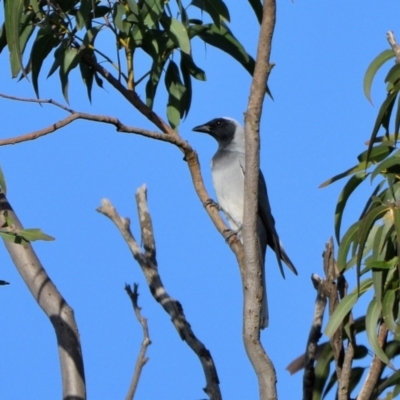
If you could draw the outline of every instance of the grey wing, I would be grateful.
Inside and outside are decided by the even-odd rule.
[[[276,255],[280,270],[284,277],[284,273],[281,260],[297,275],[297,271],[290,259],[286,253],[282,246],[277,232],[275,226],[275,221],[272,214],[268,196],[266,183],[261,170],[260,171],[259,176],[258,199],[259,215],[265,227],[267,234],[267,242],[268,246],[272,248]]]

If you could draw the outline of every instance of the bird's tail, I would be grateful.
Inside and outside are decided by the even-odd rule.
[[[279,254],[277,254],[277,257],[281,257],[280,258],[295,275],[298,275],[298,273],[294,265],[287,254],[283,247],[282,243],[279,240]]]

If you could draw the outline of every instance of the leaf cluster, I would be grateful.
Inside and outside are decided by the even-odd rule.
[[[102,88],[103,80],[88,62],[88,58],[107,62],[117,71],[119,81],[124,83],[128,89],[136,92],[138,87],[142,83],[147,106],[152,108],[162,75],[168,96],[166,115],[171,126],[176,128],[189,111],[192,99],[192,79],[206,81],[206,74],[194,61],[192,49],[192,40],[196,38],[227,53],[239,62],[252,75],[255,61],[246,51],[228,27],[230,19],[229,11],[223,0],[193,0],[185,7],[181,0],[170,2],[162,0],[60,0],[56,2],[41,0],[4,0],[5,20],[0,31],[0,52],[7,46],[10,53],[10,64],[13,79],[21,73],[21,78],[31,76],[34,92],[39,98],[39,77],[44,61],[54,56],[47,78],[58,71],[63,95],[68,103],[69,75],[72,70],[79,69],[83,81],[86,87],[89,100],[91,100],[93,81]],[[100,47],[98,37],[106,32],[113,35],[115,47],[104,52]],[[148,61],[148,71],[141,76],[136,76],[135,63],[138,59],[138,53],[142,64],[143,54]],[[189,14],[200,11],[202,16],[207,16],[212,22],[205,23]],[[261,2],[252,0],[250,3],[259,19]],[[24,57],[29,59],[24,66]]]
[[[323,187],[344,178],[348,178],[339,196],[335,212],[335,236],[339,245],[337,264],[339,275],[345,275],[355,266],[358,287],[343,297],[331,317],[325,331],[328,336],[332,337],[338,329],[343,329],[343,336],[355,344],[356,335],[352,339],[350,332],[351,314],[360,297],[368,292],[373,294],[366,311],[355,330],[357,336],[365,331],[371,350],[385,365],[379,375],[378,383],[371,398],[375,399],[389,388],[393,389],[388,395],[395,397],[400,393],[400,376],[398,371],[393,371],[392,359],[399,354],[400,346],[399,306],[400,302],[399,284],[400,270],[400,152],[397,148],[400,126],[400,64],[396,63],[388,72],[385,79],[387,94],[379,110],[368,144],[368,148],[357,156],[357,164],[323,183]],[[358,219],[341,236],[341,226],[345,208],[354,191],[365,181],[375,182],[375,187],[365,204]],[[376,73],[386,62],[394,57],[393,50],[386,50],[375,58],[368,68],[364,80],[364,93],[371,102],[371,86]],[[316,369],[325,385],[325,395],[336,380],[336,373],[332,374],[328,384],[329,364],[333,358],[329,353]],[[365,367],[352,367],[351,390],[361,381]],[[378,333],[383,324],[387,328],[392,339],[382,346],[378,340]],[[367,351],[362,351],[363,357],[367,356]]]

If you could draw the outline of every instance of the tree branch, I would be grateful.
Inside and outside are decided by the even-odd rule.
[[[374,390],[378,384],[378,380],[382,372],[384,364],[377,355],[374,355],[371,365],[364,383],[357,397],[357,400],[369,400]],[[378,342],[381,348],[384,348],[388,334],[388,330],[385,323],[382,323],[379,329],[378,338]]]
[[[38,304],[50,320],[56,333],[61,370],[62,380],[63,399],[78,400],[82,400],[86,399],[86,394],[84,368],[81,348],[79,334],[73,311],[57,289],[46,272],[29,242],[19,243],[15,243],[7,240],[3,240],[6,248],[10,255],[14,264],[29,290]],[[7,227],[5,216],[13,221],[13,225],[9,229],[23,229],[22,225],[5,196],[4,193],[0,192],[0,226]]]
[[[156,256],[154,237],[151,218],[147,208],[146,191],[145,185],[137,190],[136,198],[144,248],[143,252],[131,232],[129,220],[120,216],[109,200],[102,200],[102,205],[97,210],[112,220],[119,230],[125,240],[135,259],[139,264],[144,274],[150,289],[151,293],[169,315],[182,340],[184,340],[195,353],[198,357],[202,365],[206,380],[206,387],[203,389],[212,400],[218,400],[222,398],[219,387],[219,381],[216,369],[211,355],[209,351],[195,335],[184,314],[182,305],[176,300],[169,296],[164,287],[159,274]]]
[[[129,285],[125,285],[125,290],[131,300],[135,315],[137,319],[141,325],[143,330],[143,339],[138,357],[136,363],[131,383],[125,400],[132,400],[134,397],[144,365],[147,363],[148,359],[146,356],[147,347],[151,344],[147,322],[147,319],[141,315],[141,309],[138,304],[138,286],[135,282],[133,292]]]
[[[315,303],[314,316],[307,343],[304,361],[304,367],[305,369],[303,377],[303,400],[312,400],[315,381],[314,361],[315,362],[319,340],[321,336],[323,317],[326,306],[327,300],[326,292],[324,284],[324,280],[319,277],[314,273],[311,278],[315,289],[317,290],[317,297]]]
[[[398,45],[394,36],[394,34],[392,31],[388,31],[387,34],[387,39],[395,55],[397,65],[398,64],[400,64],[400,46]]]
[[[260,399],[277,399],[276,384],[276,373],[272,363],[262,346],[260,340],[260,317],[262,302],[262,284],[259,276],[263,276],[257,236],[258,185],[259,171],[259,126],[268,77],[273,66],[270,62],[270,55],[276,15],[276,5],[275,0],[264,0],[263,15],[258,43],[256,62],[250,93],[250,98],[245,117],[246,162],[244,212],[243,223],[243,233],[245,268],[242,278],[244,295],[244,322],[243,333],[245,348],[257,376],[260,390]]]

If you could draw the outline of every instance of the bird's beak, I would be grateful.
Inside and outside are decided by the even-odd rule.
[[[206,133],[210,133],[210,126],[207,124],[203,124],[205,125],[200,125],[193,128],[192,131]]]

